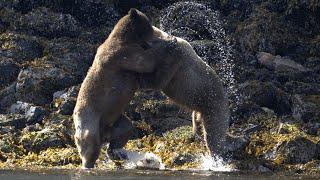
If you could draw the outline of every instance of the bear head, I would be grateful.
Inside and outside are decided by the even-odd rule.
[[[152,38],[153,34],[153,30],[151,22],[149,18],[144,14],[136,9],[132,8],[133,9],[130,9],[127,15],[121,18],[117,24],[115,25],[114,29],[111,34],[112,37],[126,43],[137,43],[146,41],[151,38]]]

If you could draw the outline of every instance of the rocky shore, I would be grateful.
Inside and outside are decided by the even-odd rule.
[[[197,52],[223,79],[230,98],[230,108],[232,112],[228,141],[229,163],[237,170],[267,172],[289,171],[295,173],[320,174],[320,5],[319,1],[251,0],[175,1],[171,0],[159,1],[136,0],[128,2],[112,0],[63,1],[59,0],[0,0],[0,168],[34,167],[39,168],[57,167],[62,168],[78,168],[80,161],[73,140],[73,126],[71,116],[75,103],[80,84],[92,62],[97,48],[108,36],[117,20],[131,7],[136,7],[150,16],[154,24],[167,32],[188,40]],[[174,105],[162,92],[138,91],[125,112],[134,121],[135,133],[126,148],[130,150],[152,152],[161,158],[166,168],[175,169],[191,169],[199,166],[195,160],[196,155],[206,153],[202,140],[191,135],[191,111]],[[105,154],[102,153],[98,163],[98,168],[116,168],[111,164],[105,163]]]

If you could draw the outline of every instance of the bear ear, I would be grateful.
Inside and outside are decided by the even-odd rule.
[[[137,9],[133,8],[131,8],[128,13],[131,17],[136,17],[138,14]]]

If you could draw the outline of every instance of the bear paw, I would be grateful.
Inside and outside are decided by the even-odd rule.
[[[127,160],[128,158],[126,150],[122,149],[108,149],[107,154],[109,158],[109,159],[114,160]]]

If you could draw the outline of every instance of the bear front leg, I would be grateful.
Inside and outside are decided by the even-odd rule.
[[[127,159],[127,155],[124,149],[122,148],[125,146],[129,139],[132,134],[133,128],[133,127],[132,123],[130,119],[124,115],[121,115],[116,123],[112,126],[111,131],[111,138],[108,150],[107,151],[108,157],[112,160],[120,160]]]
[[[76,147],[77,145],[78,151],[82,160],[82,167],[85,168],[93,168],[96,161],[97,160],[100,153],[101,145],[100,137],[99,132],[99,119],[95,117],[94,117],[93,113],[88,113],[84,115],[74,115],[74,119],[75,127],[76,131],[74,136]]]

